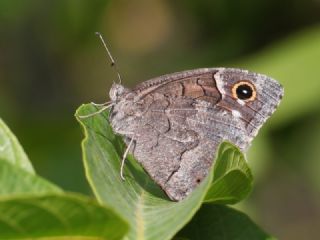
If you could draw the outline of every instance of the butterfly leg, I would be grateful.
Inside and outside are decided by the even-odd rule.
[[[115,104],[112,103],[107,105],[106,105],[97,111],[93,113],[87,115],[83,115],[79,116],[79,118],[83,118],[82,119],[94,116],[101,113],[109,108]]]
[[[112,103],[112,101],[106,101],[108,102],[100,103],[96,103],[92,102],[89,104],[93,104],[91,105],[101,107],[108,105]]]
[[[120,174],[122,180],[125,180],[123,173],[124,168],[125,160],[129,151],[134,140],[134,138],[131,138],[131,139],[128,146],[123,155],[121,163]]]

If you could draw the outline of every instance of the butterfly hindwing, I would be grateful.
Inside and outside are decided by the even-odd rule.
[[[162,76],[142,83],[113,100],[115,104],[111,111],[110,120],[114,130],[130,139],[134,138],[135,146],[130,150],[154,181],[158,183],[172,200],[182,200],[205,178],[212,164],[218,145],[225,140],[232,142],[244,150],[248,147],[254,135],[268,116],[263,113],[266,103],[271,113],[279,103],[283,91],[279,84],[263,75],[255,74],[240,69],[223,69],[215,68],[193,70]],[[246,102],[238,99],[234,95],[238,93],[234,88],[239,81],[248,81],[254,88],[256,101]],[[269,82],[278,87],[270,90],[261,88],[261,83]],[[248,89],[244,86],[244,92],[240,92],[245,98]],[[275,99],[266,101],[267,95],[272,95]]]

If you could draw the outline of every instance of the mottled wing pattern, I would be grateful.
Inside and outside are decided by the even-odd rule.
[[[115,131],[125,136],[128,142],[133,137],[135,144],[131,151],[151,177],[158,183],[171,199],[180,200],[186,197],[205,177],[210,169],[218,145],[224,140],[231,141],[241,148],[246,149],[251,140],[247,132],[248,127],[255,117],[248,114],[243,118],[249,121],[239,121],[243,113],[237,110],[237,114],[231,110],[237,109],[228,97],[228,86],[221,83],[223,77],[220,72],[225,69],[199,69],[167,75],[144,82],[120,97],[118,102],[111,111],[110,119]],[[253,116],[257,113],[252,111]]]

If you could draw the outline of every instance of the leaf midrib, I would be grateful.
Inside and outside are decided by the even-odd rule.
[[[135,216],[136,230],[137,228],[136,234],[137,238],[135,239],[141,240],[145,239],[144,228],[143,208],[143,207],[145,192],[146,191],[141,191],[141,195],[138,196],[138,199],[136,204],[136,208],[134,216]]]

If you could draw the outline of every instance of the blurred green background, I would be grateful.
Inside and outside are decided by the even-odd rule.
[[[0,0],[0,114],[18,137],[32,161],[38,173],[68,190],[91,194],[83,173],[80,144],[82,133],[74,117],[74,111],[80,104],[92,101],[101,102],[108,100],[108,91],[116,76],[109,65],[106,53],[94,32],[101,31],[111,47],[126,86],[133,86],[137,83],[162,74],[202,67],[229,66],[243,68],[266,74],[280,81],[285,86],[285,97],[277,112],[267,123],[253,143],[247,157],[255,177],[255,185],[251,197],[238,206],[246,212],[267,231],[281,239],[319,239],[320,233],[320,41],[320,0],[247,0],[175,1],[155,0],[79,1],[75,0],[47,1],[34,0],[30,1]]]

